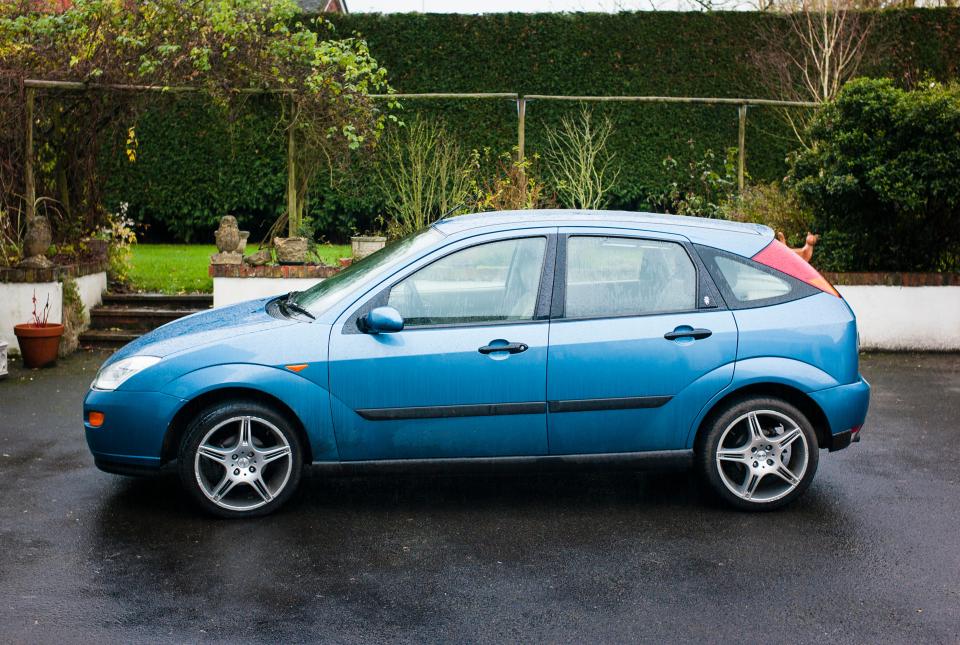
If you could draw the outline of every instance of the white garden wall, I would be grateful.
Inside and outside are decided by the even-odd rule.
[[[14,332],[14,325],[31,321],[33,308],[32,298],[35,291],[38,301],[37,310],[40,314],[49,294],[50,308],[48,323],[62,323],[62,282],[52,282],[29,283],[21,282],[0,282],[0,341],[8,342],[10,353],[19,353],[19,347]],[[76,278],[79,294],[86,310],[85,314],[89,321],[89,310],[102,301],[102,293],[106,290],[107,280],[105,272],[97,272]]]
[[[867,285],[846,286],[838,285],[838,289],[854,311],[857,317],[862,349],[871,350],[960,350],[960,286],[914,286],[910,287]]]
[[[323,280],[318,278],[248,278],[214,277],[214,308],[260,298],[285,294],[293,290],[303,291]]]

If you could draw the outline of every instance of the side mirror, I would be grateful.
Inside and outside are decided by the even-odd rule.
[[[387,306],[377,307],[358,319],[358,327],[365,333],[375,334],[382,333],[391,333],[401,331],[404,327],[404,321],[401,315],[395,308]]]

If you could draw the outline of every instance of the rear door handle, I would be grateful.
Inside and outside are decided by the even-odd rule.
[[[478,352],[482,354],[490,354],[496,352],[504,352],[512,354],[522,353],[528,349],[528,345],[524,343],[506,343],[508,344],[494,345],[488,345],[478,348]]]
[[[701,328],[694,328],[696,329],[680,330],[676,330],[664,334],[664,338],[668,340],[675,340],[683,338],[691,338],[697,340],[703,339],[712,335],[712,330]]]

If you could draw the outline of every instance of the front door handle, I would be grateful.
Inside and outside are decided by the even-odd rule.
[[[691,338],[695,340],[704,339],[712,335],[712,330],[701,328],[693,328],[685,330],[678,329],[664,334],[664,338],[668,340],[675,340],[683,338]]]
[[[488,345],[478,348],[478,352],[482,354],[490,354],[496,352],[504,352],[512,354],[522,353],[528,349],[528,345],[524,343],[505,343],[507,344],[492,345]]]

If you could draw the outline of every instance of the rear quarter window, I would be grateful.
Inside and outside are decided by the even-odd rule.
[[[787,302],[818,293],[816,289],[806,283],[772,268],[762,265],[747,258],[702,245],[694,245],[714,280],[729,308],[748,308],[765,306]]]

